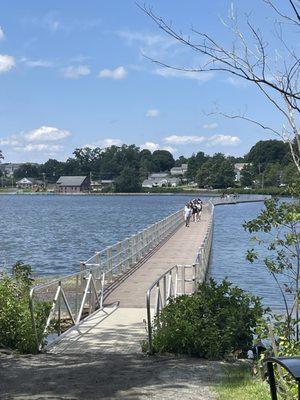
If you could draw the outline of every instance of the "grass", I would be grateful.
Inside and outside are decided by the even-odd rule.
[[[236,366],[232,365],[228,367],[227,366],[224,377],[221,381],[215,388],[215,391],[219,394],[218,400],[270,400],[270,395],[269,388],[267,383],[258,378],[254,378],[251,374],[251,369],[250,371],[249,365],[242,365]]]

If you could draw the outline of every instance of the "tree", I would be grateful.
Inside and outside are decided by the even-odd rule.
[[[25,163],[21,165],[20,166],[15,172],[14,170],[14,177],[17,179],[27,177],[35,178],[39,178],[40,176],[40,166],[37,164],[29,163]]]
[[[181,156],[176,160],[175,161],[175,165],[176,167],[180,167],[183,164],[187,164],[188,160],[189,159],[183,156]]]
[[[139,177],[134,169],[127,166],[123,170],[120,175],[116,178],[115,183],[115,188],[116,192],[131,193],[137,193],[141,191],[141,185]]]
[[[281,167],[279,163],[269,163],[266,168],[264,172],[264,185],[268,187],[269,186],[279,186],[282,172]]]
[[[288,144],[278,140],[268,140],[264,141],[259,141],[251,148],[249,152],[245,157],[246,161],[252,163],[257,169],[259,164],[262,172],[265,169],[268,163],[278,163],[282,164],[283,163],[287,164],[290,157],[290,152]]]
[[[288,185],[292,185],[296,183],[299,178],[296,167],[294,164],[294,163],[291,162],[283,168],[281,179],[281,183]]]
[[[222,153],[217,153],[212,157],[208,158],[208,159],[200,168],[196,176],[196,179],[199,187],[203,187],[210,186],[214,188],[225,188],[229,187],[234,186],[235,173],[234,170],[234,164],[227,159]]]
[[[73,153],[75,157],[75,161],[77,161],[79,165],[80,174],[81,173],[85,175],[89,174],[92,170],[100,169],[101,161],[100,163],[101,155],[101,148],[97,147],[93,149],[89,147],[84,147],[86,148],[76,148],[74,152]]]
[[[188,160],[188,166],[187,175],[188,179],[195,180],[196,178],[197,173],[202,164],[206,161],[208,157],[202,152],[201,151],[196,154],[197,155],[193,154]]]
[[[145,6],[139,6],[156,24],[164,32],[173,39],[191,51],[194,62],[197,66],[180,66],[152,58],[151,60],[163,67],[187,73],[197,74],[215,72],[228,75],[233,78],[246,81],[256,88],[259,94],[262,94],[267,101],[282,118],[282,129],[275,128],[265,123],[243,114],[237,114],[229,115],[225,113],[219,113],[230,118],[241,118],[252,123],[280,137],[288,143],[294,163],[300,174],[300,132],[297,125],[300,109],[299,103],[300,95],[299,79],[300,73],[300,64],[299,47],[296,40],[289,40],[294,34],[295,38],[299,32],[300,22],[300,7],[299,0],[287,0],[279,5],[272,0],[264,0],[261,5],[266,5],[273,19],[273,40],[270,44],[263,33],[266,28],[270,28],[270,23],[261,28],[254,26],[248,13],[244,18],[244,29],[241,28],[236,10],[232,5],[227,20],[221,20],[227,32],[222,35],[218,32],[218,36],[193,28],[189,34],[184,34],[181,29],[176,29],[174,23],[170,23],[154,13],[152,8]]]
[[[158,172],[169,171],[175,165],[175,161],[172,154],[169,151],[165,150],[157,150],[153,152],[152,156],[153,168],[154,172]]]
[[[245,165],[244,166],[241,172],[241,185],[244,187],[251,187],[255,178],[255,174],[253,166],[249,163]]]
[[[42,173],[44,173],[47,180],[47,181],[52,182],[56,182],[60,176],[65,175],[65,167],[66,163],[58,161],[55,159],[49,159],[48,161],[43,164],[40,168]]]

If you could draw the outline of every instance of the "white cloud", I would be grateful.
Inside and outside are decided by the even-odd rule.
[[[145,143],[138,146],[142,149],[146,149],[151,151],[152,152],[156,151],[157,150],[166,150],[172,153],[176,153],[177,151],[177,149],[170,146],[162,146],[157,143],[151,142],[145,142]]]
[[[172,143],[180,144],[195,143],[200,143],[205,141],[207,139],[203,136],[186,136],[170,135],[172,136],[165,137],[164,140],[165,142]]]
[[[176,148],[169,146],[165,146],[161,148],[161,150],[165,150],[169,151],[169,152],[174,154],[175,153],[178,151]]]
[[[78,66],[70,66],[62,70],[64,77],[68,79],[77,79],[81,76],[85,76],[90,74],[90,68],[86,65],[80,65]]]
[[[178,52],[179,46],[178,41],[165,35],[161,35],[150,33],[135,31],[124,30],[115,32],[118,36],[125,40],[128,45],[137,45],[140,51],[146,55],[151,58],[160,58],[170,53],[170,49],[172,46],[172,55]]]
[[[5,36],[4,32],[2,27],[0,25],[0,41],[3,40],[4,40]]]
[[[230,135],[214,135],[208,139],[209,145],[210,146],[218,145],[225,146],[234,146],[238,145],[241,141],[239,137]]]
[[[119,139],[116,139],[108,138],[106,139],[105,139],[100,142],[102,147],[110,147],[114,145],[115,146],[120,146],[124,143]]]
[[[1,55],[0,53],[0,74],[3,73],[10,71],[15,65],[15,62],[14,57],[7,55]]]
[[[20,142],[17,137],[16,135],[12,135],[11,137],[0,139],[0,146],[16,146],[20,144]]]
[[[176,77],[183,78],[192,79],[196,80],[200,82],[205,82],[213,78],[214,74],[213,72],[201,72],[185,71],[181,71],[169,68],[158,68],[153,72],[157,75],[168,78],[173,77],[178,78]]]
[[[27,141],[55,141],[64,139],[72,134],[69,131],[60,129],[55,127],[45,126],[40,126],[42,127],[27,132],[23,135]]]
[[[212,130],[217,128],[218,126],[218,124],[216,123],[212,123],[208,124],[204,124],[203,126],[203,130],[204,129]]]
[[[27,67],[33,68],[40,67],[45,67],[43,68],[52,67],[53,65],[53,63],[49,61],[45,60],[38,59],[36,60],[32,60],[25,57],[22,57],[20,61],[24,63]]]
[[[104,69],[99,72],[98,77],[103,78],[110,78],[116,80],[120,80],[125,78],[127,74],[127,73],[126,69],[122,66],[120,66],[114,69],[115,70]]]
[[[159,114],[159,110],[157,109],[149,109],[148,111],[147,109],[146,116],[152,118],[153,118],[158,116]]]
[[[145,142],[145,143],[140,145],[139,147],[142,149],[146,149],[151,151],[152,152],[159,149],[160,147],[160,145],[156,143],[152,142]]]
[[[31,143],[21,147],[15,147],[14,150],[21,152],[28,152],[39,151],[37,152],[43,151],[59,152],[62,148],[62,146],[58,145],[51,145],[42,143],[40,144],[33,144]]]

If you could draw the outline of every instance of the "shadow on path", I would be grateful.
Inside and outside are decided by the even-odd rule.
[[[56,399],[123,399],[127,400],[148,399],[166,400],[171,399],[210,400],[216,398],[210,387],[222,376],[222,362],[209,362],[198,359],[167,357],[147,357],[142,355],[128,354],[104,354],[86,353],[81,355],[75,354],[45,354],[34,356],[0,356],[0,400],[17,399]]]

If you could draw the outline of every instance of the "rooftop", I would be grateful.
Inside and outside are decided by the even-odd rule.
[[[66,186],[81,186],[84,181],[87,177],[88,176],[61,176],[56,183],[57,185]]]

